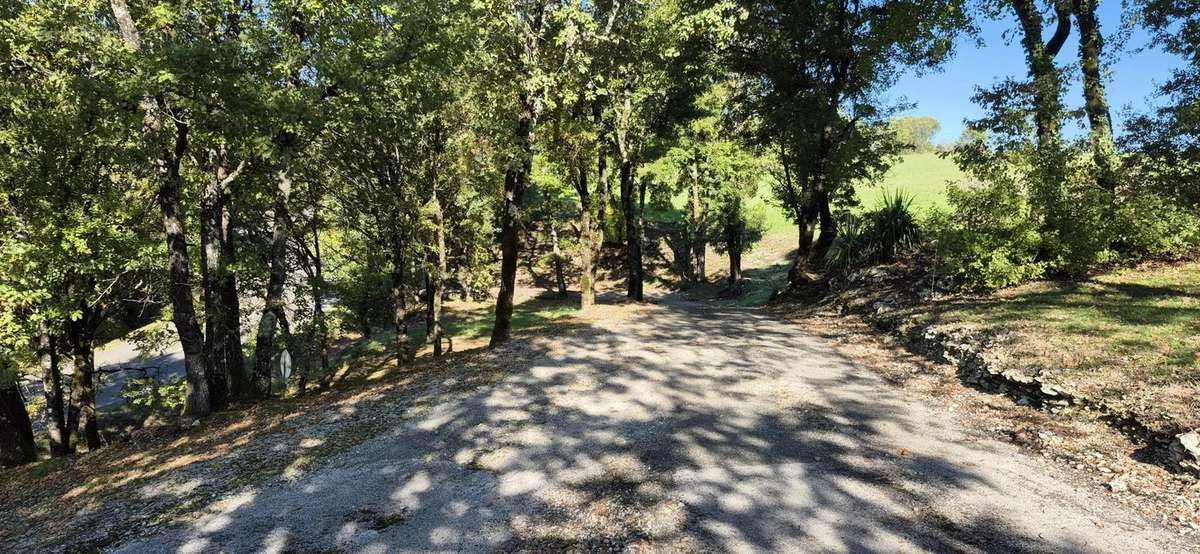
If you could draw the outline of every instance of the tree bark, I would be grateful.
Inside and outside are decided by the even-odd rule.
[[[523,202],[532,169],[532,151],[535,114],[529,99],[522,97],[522,103],[525,107],[516,129],[516,137],[522,157],[518,166],[507,170],[505,176],[503,210],[501,214],[501,276],[499,293],[497,299],[494,327],[489,345],[494,347],[508,340],[511,336],[512,319],[517,267],[519,262],[520,236]]]
[[[552,253],[554,261],[554,269],[557,289],[559,298],[568,298],[568,292],[563,261],[563,255],[560,246],[557,231],[552,221],[551,226],[551,231]]]
[[[0,385],[0,467],[11,467],[31,462],[36,460],[37,455],[31,423],[18,385],[14,382],[6,385]]]
[[[276,180],[277,184],[273,218],[273,232],[270,252],[269,275],[263,310],[258,325],[254,359],[253,387],[255,395],[261,398],[268,397],[271,393],[272,365],[275,349],[276,328],[286,317],[283,294],[286,282],[287,270],[286,264],[289,223],[288,203],[292,187],[291,175],[286,167],[278,171]]]
[[[707,208],[702,197],[698,170],[694,165],[689,168],[689,227],[690,259],[688,264],[689,278],[693,284],[707,283],[706,257],[707,243],[705,235],[705,230],[707,226]]]
[[[312,223],[314,279],[311,285],[314,307],[314,321],[317,334],[317,345],[321,374],[319,381],[321,389],[327,389],[332,378],[329,361],[328,344],[329,340],[328,325],[324,310],[324,285],[323,262],[320,239],[320,207],[318,202],[314,199]],[[307,380],[307,375],[303,375],[299,393],[303,394]]]
[[[218,410],[227,407],[231,394],[231,374],[234,370],[229,367],[230,356],[226,352],[230,347],[225,327],[228,320],[224,303],[225,298],[220,287],[226,271],[227,262],[222,244],[223,218],[226,211],[227,194],[224,190],[229,179],[227,161],[222,153],[214,153],[214,176],[205,187],[201,199],[200,236],[201,240],[201,276],[205,316],[205,351],[210,364],[207,374],[210,391],[212,408]]]
[[[407,321],[408,314],[407,307],[407,258],[405,254],[405,242],[400,232],[397,230],[393,232],[391,257],[392,257],[391,283],[393,300],[393,322],[396,332],[395,347],[398,366],[405,366],[413,360],[413,355],[410,343]]]
[[[642,240],[640,226],[641,220],[636,196],[634,172],[634,162],[626,157],[621,163],[620,170],[620,187],[622,210],[624,214],[626,242],[627,288],[627,297],[639,302],[643,301],[643,277]]]
[[[742,267],[742,249],[740,244],[734,247],[731,247],[728,253],[729,257],[729,289],[735,296],[739,292],[743,278]]]
[[[581,164],[576,173],[575,188],[580,200],[580,260],[581,268],[580,277],[581,309],[586,310],[595,305],[595,264],[601,240],[597,235],[593,218],[592,194],[589,189],[588,176],[586,166]]]
[[[1094,162],[1097,168],[1097,183],[1103,188],[1112,192],[1116,187],[1116,170],[1117,160],[1113,134],[1111,114],[1102,75],[1103,37],[1096,14],[1097,0],[1073,0],[1073,9],[1080,35],[1079,48],[1083,78],[1083,90],[1085,101],[1085,110],[1089,120]]]
[[[838,230],[831,210],[829,193],[821,188],[813,191],[813,199],[815,214],[819,223],[819,234],[810,253],[810,260],[819,263],[823,261],[836,238]]]
[[[1053,60],[1060,50],[1070,32],[1070,12],[1065,0],[1057,0],[1055,5],[1057,21],[1055,33],[1047,43],[1042,43],[1043,19],[1035,0],[1013,0],[1012,4],[1023,33],[1021,40],[1034,89],[1035,119],[1039,148],[1045,150],[1059,147],[1063,108],[1061,102],[1062,77]]]
[[[95,394],[94,331],[93,314],[86,308],[81,319],[70,324],[69,335],[71,349],[74,361],[74,369],[72,378],[70,415],[75,419],[68,423],[69,428],[80,435],[90,451],[94,451],[100,448],[102,444],[96,417]]]
[[[217,281],[218,293],[221,297],[224,319],[221,329],[225,336],[225,364],[229,372],[231,394],[236,397],[245,397],[251,394],[250,380],[248,375],[242,338],[240,304],[236,272],[230,267],[236,260],[236,250],[233,215],[228,200],[221,203],[220,237],[221,257],[224,261],[223,270],[219,275]]]
[[[188,128],[180,113],[175,113],[172,119],[176,130],[173,147],[166,141],[163,113],[174,111],[161,96],[147,94],[142,97],[140,105],[144,114],[143,125],[144,140],[150,151],[154,153],[154,168],[159,187],[157,198],[161,210],[168,252],[169,294],[173,310],[173,318],[184,352],[187,395],[185,415],[192,417],[207,416],[211,410],[207,373],[208,361],[205,355],[204,340],[195,312],[183,214],[181,206],[181,188],[180,163],[188,148]],[[132,51],[140,51],[140,36],[134,24],[125,0],[111,0],[110,5],[124,43]]]
[[[51,457],[62,457],[70,453],[70,435],[65,418],[61,368],[57,337],[50,334],[47,323],[43,321],[39,323],[38,355],[42,372],[43,393],[46,401],[47,427]]]

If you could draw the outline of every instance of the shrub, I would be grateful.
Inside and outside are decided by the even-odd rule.
[[[838,234],[826,253],[824,261],[825,267],[828,272],[836,276],[844,275],[865,263],[868,258],[868,233],[864,219],[851,212],[845,212],[837,215]]]
[[[851,212],[844,212],[837,216],[838,235],[828,250],[824,261],[826,270],[835,275],[843,275],[856,268],[869,264],[895,260],[898,254],[918,243],[921,236],[921,229],[911,208],[913,198],[898,192],[885,192],[878,207],[859,216]]]
[[[1177,259],[1192,253],[1200,244],[1200,217],[1191,211],[1167,200],[1158,194],[1149,193],[1134,196],[1121,205],[1117,213],[1116,247],[1129,256],[1136,258],[1158,258]]]
[[[867,244],[876,261],[894,261],[899,253],[916,245],[921,238],[921,230],[916,217],[912,210],[913,197],[905,195],[898,190],[890,192],[884,190],[878,207],[864,214],[866,222]]]
[[[952,276],[968,289],[999,288],[1042,276],[1047,266],[1037,258],[1043,241],[1032,215],[1027,197],[1014,180],[1000,180],[995,183],[967,188],[952,186],[947,190],[952,212],[935,211],[925,223],[939,260],[939,272]]]

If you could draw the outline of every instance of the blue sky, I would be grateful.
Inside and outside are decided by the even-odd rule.
[[[936,143],[954,141],[962,132],[964,119],[978,117],[983,111],[969,100],[977,86],[987,86],[1009,76],[1024,78],[1027,72],[1022,51],[1015,32],[1016,20],[1010,16],[1000,21],[981,21],[981,37],[985,44],[982,48],[976,47],[970,39],[961,39],[955,56],[941,71],[919,76],[910,74],[903,76],[893,88],[891,94],[918,105],[905,113],[937,117],[943,129],[935,138]],[[1107,52],[1118,57],[1106,84],[1118,134],[1122,127],[1122,112],[1129,108],[1139,112],[1155,101],[1155,90],[1179,64],[1178,58],[1148,46],[1150,39],[1142,29],[1133,32],[1119,52]],[[1110,0],[1101,4],[1099,15],[1102,29],[1107,39],[1119,33],[1121,22],[1121,2]],[[1072,28],[1072,34],[1056,60],[1061,64],[1070,64],[1077,67],[1077,29]],[[1064,98],[1069,108],[1078,108],[1083,104],[1078,72],[1071,77],[1071,87]],[[1082,132],[1080,128],[1066,130],[1072,135]]]

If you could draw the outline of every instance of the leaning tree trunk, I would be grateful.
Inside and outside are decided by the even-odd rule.
[[[395,347],[398,366],[405,366],[413,360],[413,353],[411,348],[407,321],[408,315],[407,301],[408,293],[406,281],[407,277],[407,258],[405,254],[405,241],[399,230],[393,230],[391,254],[392,260],[391,280],[393,307],[393,322],[396,332]]]
[[[289,221],[288,205],[292,184],[290,172],[285,168],[280,170],[277,175],[277,186],[273,218],[273,232],[270,252],[269,275],[263,310],[258,325],[254,357],[253,387],[256,397],[266,397],[271,394],[272,364],[275,348],[276,330],[285,317],[284,294],[287,270],[286,264]]]
[[[65,416],[61,368],[57,337],[50,334],[47,324],[43,321],[39,323],[38,355],[42,372],[43,393],[46,401],[47,427],[51,457],[65,457],[70,451],[70,435]]]
[[[0,467],[11,467],[31,462],[36,460],[37,455],[31,423],[18,385],[16,382],[0,386]]]
[[[494,325],[489,346],[496,346],[510,339],[511,332],[517,269],[519,258],[523,198],[528,187],[532,166],[533,131],[535,122],[533,108],[528,99],[523,99],[522,103],[525,107],[525,112],[518,122],[516,134],[522,157],[518,166],[507,170],[505,176],[503,210],[501,214],[501,272],[500,287],[497,299]]]
[[[155,155],[154,163],[156,178],[159,188],[157,198],[162,215],[168,253],[169,295],[173,311],[173,318],[184,353],[187,396],[184,415],[195,417],[207,416],[211,410],[207,373],[208,362],[204,352],[204,341],[194,308],[185,228],[181,203],[181,188],[180,163],[188,148],[187,125],[180,114],[175,112],[160,95],[146,94],[141,99],[140,106],[144,115],[143,132],[146,144]],[[110,0],[111,8],[125,46],[135,52],[140,50],[140,36],[134,24],[125,0]],[[166,141],[164,113],[172,113],[176,132],[173,148]]]
[[[1097,0],[1074,0],[1073,7],[1080,35],[1079,47],[1084,83],[1085,110],[1090,124],[1090,135],[1093,151],[1093,158],[1097,168],[1097,183],[1103,188],[1112,192],[1116,187],[1116,173],[1117,158],[1113,135],[1111,115],[1102,75],[1103,38],[1096,14]]]

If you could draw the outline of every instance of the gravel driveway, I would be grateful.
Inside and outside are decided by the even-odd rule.
[[[406,407],[400,423],[364,442],[320,461],[297,478],[234,490],[197,509],[193,521],[113,548],[119,552],[455,552],[526,551],[915,552],[919,551],[1154,552],[1193,548],[1095,491],[1073,486],[1050,465],[965,427],[952,413],[922,405],[838,353],[829,343],[759,311],[671,301],[658,305],[600,308],[598,314],[545,329],[496,354],[508,364],[500,381],[460,391],[448,377],[445,393]],[[324,417],[346,417],[343,409]]]

